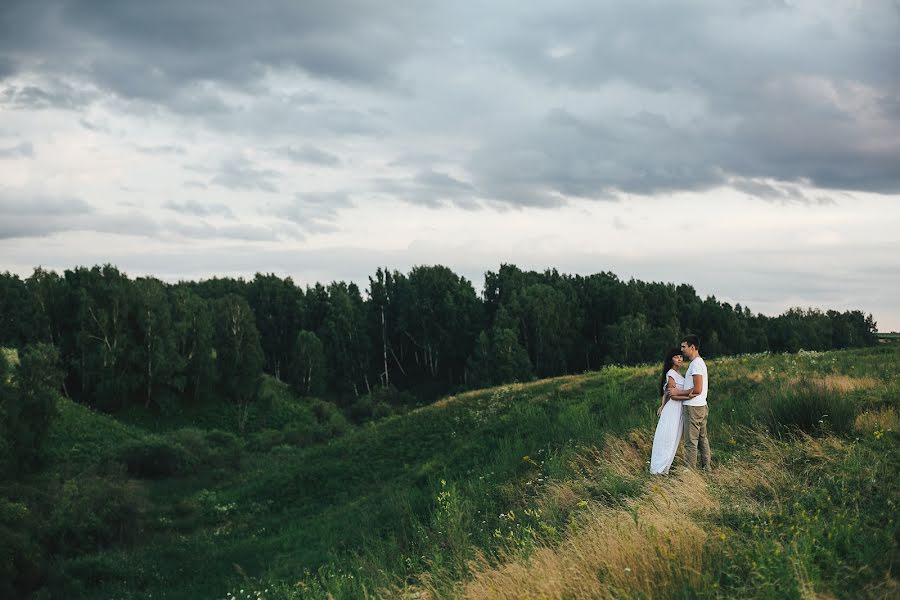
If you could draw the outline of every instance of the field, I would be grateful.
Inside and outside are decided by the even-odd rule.
[[[323,598],[401,597],[544,598],[895,597],[897,593],[897,504],[900,500],[900,346],[892,344],[864,350],[734,357],[710,361],[710,427],[715,469],[701,475],[681,468],[667,478],[647,474],[657,402],[657,367],[618,368],[467,393],[357,428],[319,405],[302,403],[276,382],[268,381],[268,403],[250,419],[250,434],[237,436],[231,425],[237,420],[220,408],[154,420],[136,413],[115,419],[63,400],[51,433],[48,468],[23,484],[6,484],[1,519],[26,526],[30,539],[21,542],[37,556],[39,543],[49,548],[47,573],[36,598]]]

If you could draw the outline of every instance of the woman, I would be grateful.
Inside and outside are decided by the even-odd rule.
[[[682,434],[683,423],[682,414],[682,401],[671,398],[684,389],[685,380],[679,371],[683,361],[680,349],[673,349],[668,352],[665,358],[662,370],[662,376],[659,383],[659,388],[662,395],[661,404],[657,412],[659,419],[654,438],[649,471],[653,474],[667,474],[675,456]]]

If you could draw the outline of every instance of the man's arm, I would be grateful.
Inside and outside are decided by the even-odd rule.
[[[693,382],[693,386],[690,390],[686,390],[692,398],[697,396],[701,394],[703,389],[703,375],[696,373],[692,375]]]
[[[675,381],[672,377],[668,377],[667,382],[667,398],[670,399],[680,401],[687,399],[684,395],[684,391],[679,389]]]
[[[679,400],[689,400],[701,394],[703,387],[703,374],[692,374],[692,379],[693,387],[680,390],[678,394],[672,396],[672,399]]]

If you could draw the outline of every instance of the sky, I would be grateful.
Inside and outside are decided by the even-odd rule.
[[[522,268],[587,274],[610,270],[622,278],[692,284],[700,293],[774,315],[794,306],[872,312],[881,331],[900,331],[900,3],[895,0],[613,2],[578,0],[548,3],[327,0],[102,2],[98,1],[4,0],[0,5],[0,269],[28,276],[36,265],[57,270],[112,262],[132,276],[152,275],[168,281],[265,272],[291,277],[300,285],[349,279],[363,285],[379,266],[404,271],[422,264],[444,264],[482,288],[484,272],[512,262]]]

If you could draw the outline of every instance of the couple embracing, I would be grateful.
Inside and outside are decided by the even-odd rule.
[[[696,459],[699,448],[702,467],[708,470],[711,466],[711,456],[707,432],[707,420],[708,412],[707,399],[709,379],[705,363],[700,355],[700,342],[696,335],[688,335],[683,338],[679,349],[674,349],[667,353],[663,366],[660,387],[662,398],[657,414],[659,419],[654,438],[650,466],[651,474],[667,474],[674,459],[680,439],[684,439],[684,458],[687,468],[696,469]],[[684,359],[691,360],[686,375],[682,376],[679,371]]]

